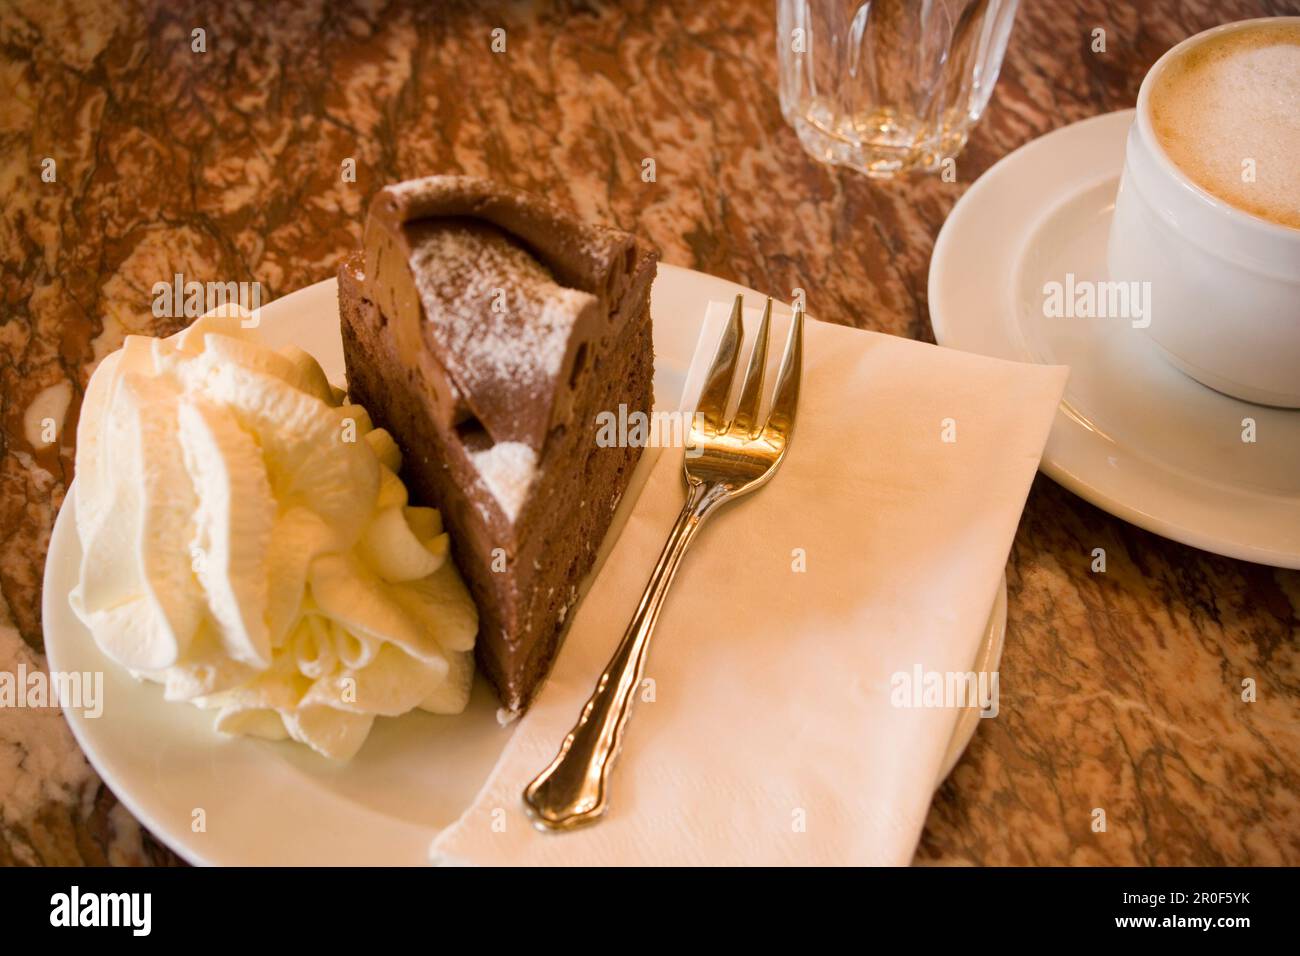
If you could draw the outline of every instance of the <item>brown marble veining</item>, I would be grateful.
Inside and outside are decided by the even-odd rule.
[[[115,3],[110,0],[13,0],[0,8],[0,670],[40,660],[40,581],[49,533],[71,475],[76,415],[90,366],[131,332],[166,333],[180,323],[151,316],[151,285],[178,272],[199,280],[258,280],[271,298],[326,277],[359,238],[360,211],[379,184],[437,170],[490,175],[652,238],[666,259],[785,297],[801,286],[819,318],[931,340],[925,285],[934,236],[957,198],[994,161],[1033,137],[1081,118],[1132,105],[1143,71],[1172,43],[1220,21],[1300,11],[1295,0],[1024,1],[993,102],[958,163],[957,183],[924,177],[884,185],[810,161],[779,117],[772,3],[663,2],[536,4]],[[917,862],[1000,864],[1300,864],[1300,575],[1217,557],[1144,533],[1038,477],[1008,565],[1010,601],[1000,717],[983,722],[966,756],[935,798]],[[86,764],[57,712],[0,710],[0,863],[138,863],[175,859],[134,823]],[[46,447],[32,422],[61,418],[61,436]],[[1090,571],[1094,547],[1107,549],[1107,573]],[[1090,51],[1093,28],[1107,30],[1107,53]],[[1258,701],[1240,700],[1244,677],[1256,679]],[[506,52],[491,52],[491,30],[506,29]],[[1107,832],[1092,832],[1093,808],[1106,810]],[[655,159],[656,182],[641,181],[642,159]],[[206,53],[192,51],[193,29],[206,30]],[[56,182],[41,181],[44,158],[55,160]],[[346,159],[356,161],[355,183],[340,175]]]

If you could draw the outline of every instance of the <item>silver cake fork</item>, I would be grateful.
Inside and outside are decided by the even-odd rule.
[[[551,764],[528,785],[523,796],[530,815],[539,828],[569,830],[597,820],[607,808],[609,779],[630,713],[634,692],[641,682],[651,636],[680,561],[706,517],[719,506],[764,486],[774,475],[790,443],[798,400],[802,362],[803,311],[796,308],[766,422],[759,422],[769,338],[772,301],[768,298],[734,418],[725,417],[743,339],[743,296],[737,295],[704,385],[690,431],[690,453],[683,458],[687,498],[623,638],[582,711]]]

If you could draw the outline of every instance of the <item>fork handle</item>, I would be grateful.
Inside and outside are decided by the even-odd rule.
[[[596,820],[606,810],[609,779],[619,749],[636,690],[642,678],[651,635],[682,556],[708,513],[726,494],[723,486],[689,483],[687,500],[670,534],[628,628],[581,713],[551,764],[526,787],[523,798],[536,824],[552,830],[568,830]]]

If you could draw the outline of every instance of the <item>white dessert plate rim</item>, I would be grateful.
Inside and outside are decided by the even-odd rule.
[[[1071,202],[1083,199],[1086,211],[1108,215],[1123,162],[1125,138],[1135,111],[1130,109],[1093,117],[1045,134],[1007,155],[983,174],[957,202],[936,239],[928,280],[930,312],[936,341],[943,346],[1019,361],[1089,362],[1086,337],[1073,353],[1066,347],[1046,357],[1029,346],[1032,322],[1019,295],[1028,259],[1064,218]],[[1067,489],[1108,512],[1152,533],[1224,556],[1287,568],[1300,568],[1300,505],[1294,497],[1252,486],[1250,481],[1226,482],[1213,476],[1210,459],[1217,452],[1207,443],[1200,461],[1178,462],[1151,449],[1118,441],[1097,425],[1089,392],[1073,388],[1073,374],[1041,460],[1040,470]],[[1153,350],[1124,366],[1147,375],[1149,403],[1134,405],[1132,415],[1149,419],[1145,427],[1156,428],[1175,402],[1190,398],[1221,411],[1226,421],[1234,415],[1300,416],[1300,412],[1263,408],[1216,393],[1180,374],[1171,376]],[[1094,210],[1085,205],[1088,194],[1107,195],[1110,206]],[[1144,348],[1141,338],[1132,336],[1130,349]],[[1103,254],[1105,248],[1088,250],[1094,258]]]
[[[467,714],[451,718],[416,713],[377,723],[371,739],[350,765],[334,766],[296,744],[223,737],[211,729],[212,714],[161,700],[161,687],[136,682],[105,658],[67,604],[81,555],[74,524],[71,488],[51,536],[43,587],[44,636],[49,669],[56,672],[103,671],[105,713],[96,719],[70,707],[64,711],[78,744],[106,784],[143,825],[189,863],[200,865],[420,865],[433,836],[466,808],[508,739],[511,730],[497,725],[495,693],[479,677]],[[661,394],[679,395],[708,301],[760,293],[702,273],[663,264],[654,289],[656,389]],[[316,355],[334,383],[343,380],[334,280],[327,280],[281,298],[263,307],[263,332],[276,345],[292,341]],[[1005,575],[996,594],[973,669],[996,670],[1005,638],[1007,601]],[[959,713],[935,786],[950,774],[979,724],[979,710],[972,708]],[[381,787],[391,807],[373,799]]]

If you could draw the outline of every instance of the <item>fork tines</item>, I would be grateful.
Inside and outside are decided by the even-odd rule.
[[[802,362],[802,336],[804,317],[802,306],[796,305],[766,423],[759,420],[769,350],[772,298],[767,298],[758,334],[749,361],[735,414],[728,420],[726,413],[743,339],[743,295],[737,295],[704,384],[697,411],[708,431],[715,436],[729,435],[741,439],[763,439],[774,443],[787,441],[793,429],[794,415],[798,400]]]

